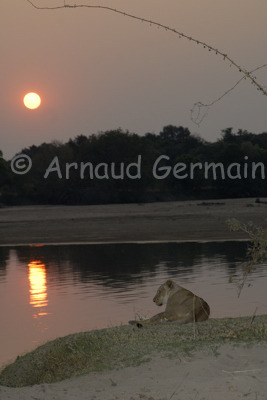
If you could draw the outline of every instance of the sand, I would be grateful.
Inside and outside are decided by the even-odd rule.
[[[0,387],[0,400],[27,400],[31,399],[46,400],[157,400],[183,399],[188,400],[236,400],[242,398],[250,400],[267,400],[267,346],[255,345],[251,347],[224,345],[212,350],[203,350],[189,356],[180,355],[180,357],[170,358],[158,355],[150,361],[137,367],[131,367],[121,370],[99,373],[94,373],[53,384],[45,384],[22,388],[12,388]]]
[[[253,222],[267,228],[267,199],[261,199],[262,203],[256,203],[254,199],[237,199],[227,200],[172,202],[143,204],[102,205],[92,206],[38,206],[16,207],[4,207],[0,209],[0,245],[48,243],[77,243],[132,242],[182,241],[190,241],[233,240],[246,238],[244,234],[229,231],[225,221],[229,218],[236,218],[243,222]]]
[[[0,245],[44,243],[89,243],[122,242],[187,241],[234,240],[246,238],[243,234],[230,232],[225,224],[226,218],[236,218],[244,222],[252,221],[267,229],[267,203],[256,203],[254,199],[221,200],[204,202],[198,201],[144,204],[92,206],[44,206],[8,207],[0,209]],[[149,362],[136,367],[100,373],[94,373],[53,384],[46,384],[23,388],[12,388],[0,387],[0,400],[23,400],[35,399],[42,400],[140,400],[190,400],[223,399],[232,400],[242,398],[250,400],[267,400],[267,344],[261,343],[251,347],[224,345],[213,351],[200,351],[190,356],[183,356],[171,358],[158,354]]]

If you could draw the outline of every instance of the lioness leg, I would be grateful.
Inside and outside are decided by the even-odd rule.
[[[184,324],[192,321],[192,315],[189,313],[183,315],[179,315],[179,316],[169,313],[165,311],[166,312],[162,312],[155,315],[149,319],[143,320],[130,320],[128,324],[135,325],[139,328],[143,327],[145,325],[151,324],[155,324],[167,322],[172,322],[176,321],[181,324]]]
[[[143,327],[143,325],[151,324],[155,323],[166,322],[166,313],[164,312],[160,312],[162,313],[157,314],[152,317],[148,319],[140,320],[132,320],[128,321],[130,325],[135,325],[139,328]]]

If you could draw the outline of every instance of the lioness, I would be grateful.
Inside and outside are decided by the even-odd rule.
[[[195,321],[203,321],[209,319],[210,309],[208,304],[201,298],[197,296],[190,291],[180,286],[171,280],[167,280],[164,284],[160,286],[153,300],[159,307],[166,303],[165,311],[155,315],[149,319],[143,320],[130,320],[129,324],[135,325],[139,328],[147,324],[151,324],[176,321],[181,324],[183,324]]]

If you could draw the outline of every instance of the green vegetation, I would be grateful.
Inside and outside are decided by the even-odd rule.
[[[267,315],[248,318],[222,319],[213,319],[197,324],[180,325],[173,323],[152,326],[141,329],[125,326],[75,334],[54,340],[21,357],[17,357],[16,361],[2,370],[0,374],[0,385],[15,387],[20,387],[43,383],[55,382],[86,373],[111,369],[119,369],[128,366],[135,366],[147,361],[156,353],[160,352],[165,357],[178,357],[204,347],[214,352],[218,350],[218,346],[223,343],[233,343],[233,344],[262,342],[267,340]]]
[[[12,205],[18,204],[94,204],[144,202],[195,199],[247,197],[254,196],[259,197],[266,196],[267,190],[266,170],[267,148],[267,133],[255,134],[242,130],[235,133],[229,128],[222,131],[222,137],[214,143],[208,142],[194,135],[187,128],[170,125],[164,127],[160,134],[148,133],[142,136],[119,129],[88,136],[81,135],[64,143],[55,142],[32,146],[21,151],[32,159],[32,168],[27,174],[19,175],[11,171],[11,164],[0,158],[0,203]],[[136,163],[141,155],[140,177],[132,178],[136,171],[133,166],[130,170],[130,178],[125,169],[132,163]],[[167,174],[164,178],[158,180],[153,173],[153,167],[160,156],[167,156],[158,163],[158,175]],[[215,180],[213,167],[205,174],[204,168],[198,167],[207,163],[217,164]],[[222,167],[226,173],[231,166],[231,176],[223,176]],[[189,165],[196,165],[193,169],[193,179],[190,175]],[[91,163],[91,176],[89,165],[83,169],[84,163]],[[188,166],[187,170],[179,169],[181,164]],[[176,171],[179,176],[175,176],[174,170],[177,163]],[[114,168],[111,174],[112,162]]]
[[[246,224],[242,223],[236,219],[233,218],[226,221],[228,226],[230,230],[235,232],[240,231],[244,232],[248,235],[250,239],[250,243],[247,250],[247,258],[243,265],[243,276],[240,282],[237,283],[238,288],[239,290],[238,295],[239,297],[249,274],[255,270],[259,264],[263,263],[267,258],[267,230],[250,222]],[[230,277],[231,282],[233,277]]]

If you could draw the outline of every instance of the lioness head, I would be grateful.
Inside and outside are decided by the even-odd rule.
[[[166,282],[159,287],[155,296],[153,299],[153,303],[154,301],[158,306],[162,306],[162,305],[167,303],[169,297],[175,287],[175,283],[171,280],[167,280]]]

